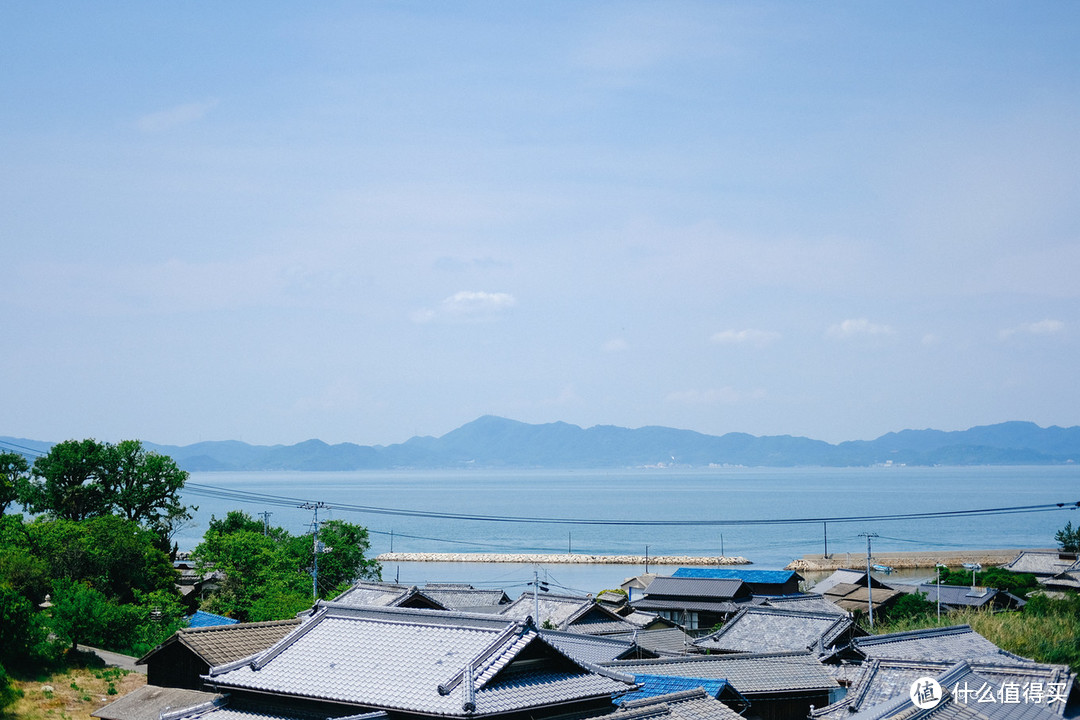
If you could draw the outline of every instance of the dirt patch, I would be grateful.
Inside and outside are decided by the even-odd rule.
[[[147,683],[145,675],[116,668],[80,668],[72,669],[34,680],[16,680],[16,687],[24,693],[13,708],[14,716],[20,720],[90,720],[91,713]]]

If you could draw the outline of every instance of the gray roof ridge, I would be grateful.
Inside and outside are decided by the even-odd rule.
[[[463,680],[468,679],[468,683],[472,684],[472,674],[475,668],[489,659],[499,651],[503,650],[508,641],[515,637],[519,637],[530,631],[538,635],[531,627],[531,624],[521,623],[511,623],[500,632],[490,643],[467,663],[465,667],[458,670],[445,682],[438,685],[437,690],[440,695],[449,695]]]
[[[269,648],[249,656],[224,665],[211,667],[206,677],[213,677],[242,667],[249,663],[253,670],[259,670],[294,642],[308,633],[326,617],[326,612],[316,604],[312,617],[301,623],[298,627]]]
[[[960,634],[970,632],[975,632],[971,626],[967,624],[960,625],[904,631],[892,633],[854,638],[853,642],[858,645],[869,644],[875,644],[881,642],[889,642],[913,638],[937,637]]]
[[[500,614],[480,613],[452,610],[433,610],[429,609],[375,606],[359,606],[320,600],[317,606],[332,612],[334,617],[357,617],[375,621],[392,622],[381,616],[423,619],[425,624],[454,626],[453,619],[482,620],[492,625],[519,622],[504,617]]]
[[[184,635],[192,635],[213,632],[236,632],[241,630],[264,627],[270,627],[294,624],[299,624],[299,618],[287,618],[287,619],[267,621],[234,623],[226,625],[222,625],[201,627],[186,627],[180,628],[176,631]]]
[[[593,598],[588,598],[589,602],[585,604],[577,610],[573,612],[562,625],[567,626],[594,609],[598,609],[613,620],[627,622],[624,618],[608,608],[597,602]]]
[[[692,699],[699,699],[710,697],[707,691],[702,687],[673,692],[646,698],[635,699],[624,702],[621,707],[629,710],[656,704],[663,704],[683,702]]]
[[[668,664],[694,662],[718,662],[743,659],[753,659],[791,657],[813,658],[813,654],[808,650],[787,650],[783,651],[751,653],[730,653],[714,655],[693,655],[650,659],[624,660],[610,661],[602,664],[606,667],[628,666],[638,664]]]
[[[568,630],[561,630],[542,629],[538,631],[543,638],[549,635],[565,638],[582,639],[594,642],[601,642],[619,645],[625,645],[630,642],[634,641],[606,635],[591,635],[583,633],[579,633]],[[637,633],[636,627],[633,632]],[[632,631],[626,631],[627,634]]]
[[[159,714],[159,720],[178,720],[181,718],[199,716],[217,708],[227,703],[228,699],[228,693],[222,697],[213,699],[196,705],[169,711],[164,711]]]

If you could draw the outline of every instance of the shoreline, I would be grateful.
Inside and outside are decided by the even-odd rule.
[[[945,551],[939,552],[917,551],[889,552],[873,553],[871,563],[888,566],[894,569],[932,569],[939,563],[954,567],[969,563],[978,563],[988,568],[1005,564],[1013,560],[1019,553],[1029,550],[1052,552],[1057,550],[1050,548],[1010,548],[1012,549]],[[855,553],[835,553],[826,557],[820,554],[809,554],[788,564],[784,569],[799,571],[829,571],[843,569],[865,570],[867,563],[865,554]]]
[[[602,555],[563,553],[444,553],[386,552],[375,556],[379,562],[504,564],[685,566],[692,567],[754,565],[752,561],[742,556],[626,555]],[[969,563],[978,563],[986,567],[998,566],[1009,562],[1024,550],[1053,551],[1053,548],[1011,548],[1009,549],[945,551],[940,552],[912,551],[873,553],[872,564],[886,565],[894,569],[933,569],[939,562],[954,568]],[[787,564],[783,569],[804,572],[831,571],[841,569],[866,569],[866,555],[859,553],[836,553],[826,557],[820,554],[808,554]]]
[[[728,566],[752,564],[750,560],[740,556],[729,557],[713,556],[685,556],[663,555],[656,556],[632,555],[593,555],[568,553],[560,554],[457,553],[413,553],[390,552],[379,554],[375,559],[381,562],[450,562],[473,563],[556,564],[626,565]]]

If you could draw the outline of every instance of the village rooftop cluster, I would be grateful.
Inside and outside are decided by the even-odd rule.
[[[940,586],[908,586],[886,583],[864,571],[840,570],[805,591],[797,572],[724,568],[683,568],[669,575],[646,574],[626,579],[620,590],[585,596],[552,593],[540,583],[514,601],[502,590],[480,589],[464,584],[430,584],[420,587],[384,582],[357,582],[349,590],[286,621],[243,623],[198,611],[186,626],[137,661],[147,667],[148,684],[95,712],[100,720],[421,720],[427,718],[515,720],[690,720],[752,718],[763,720],[906,720],[923,717],[1051,720],[1074,715],[1078,701],[1075,677],[1067,666],[1041,663],[1006,652],[964,624],[871,636],[856,620],[862,612],[884,612],[905,593],[922,593],[946,614],[961,607],[1011,611],[1024,605],[1023,598],[986,588]],[[1057,552],[1023,552],[1006,567],[1036,574],[1048,590],[1080,587],[1080,559]],[[194,581],[214,582],[184,574],[190,594],[204,591]]]

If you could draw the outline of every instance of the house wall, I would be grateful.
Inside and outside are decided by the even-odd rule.
[[[147,683],[153,685],[198,690],[204,690],[203,682],[200,676],[209,673],[209,666],[190,650],[177,641],[156,653],[147,661]]]

